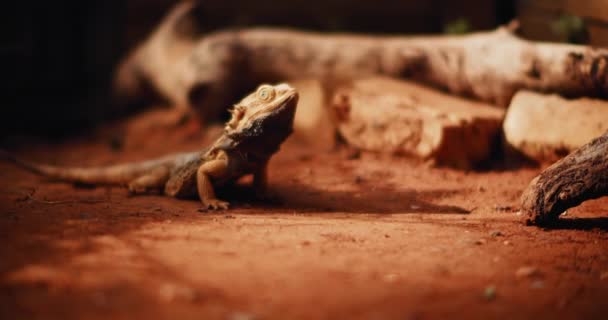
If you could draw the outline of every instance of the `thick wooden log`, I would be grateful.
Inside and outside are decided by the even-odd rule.
[[[118,71],[116,88],[122,97],[140,98],[145,92],[146,84],[151,84],[156,91],[176,105],[195,108],[210,116],[216,115],[232,102],[238,91],[247,89],[265,81],[281,81],[303,78],[350,79],[374,75],[384,75],[397,78],[412,78],[447,90],[453,93],[476,98],[506,107],[517,90],[524,89],[545,92],[556,92],[566,96],[593,96],[608,97],[608,50],[584,46],[530,42],[514,36],[509,28],[460,36],[374,36],[314,33],[276,29],[256,29],[230,30],[206,34],[202,32],[204,24],[196,13],[197,6],[187,3],[177,7],[159,27],[153,35],[126,59]]]
[[[556,221],[561,213],[569,208],[577,206],[586,200],[593,199],[608,195],[608,132],[607,132],[546,169],[540,175],[533,179],[522,195],[521,202],[521,209],[526,218],[526,223],[542,226],[546,226]]]

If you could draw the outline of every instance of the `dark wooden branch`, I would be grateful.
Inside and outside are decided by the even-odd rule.
[[[522,194],[522,212],[526,217],[527,223],[542,226],[546,226],[557,220],[560,214],[569,208],[574,207],[589,199],[593,199],[608,195],[608,132],[607,132],[546,169],[540,175],[533,179],[528,187]]]

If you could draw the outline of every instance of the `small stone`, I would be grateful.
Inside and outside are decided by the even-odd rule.
[[[490,301],[494,300],[496,297],[496,287],[492,285],[488,286],[484,289],[483,296],[485,300]]]
[[[567,210],[565,211],[560,215],[563,216],[567,216],[568,215],[568,211]]]
[[[165,301],[170,302],[178,300],[187,301],[194,301],[197,297],[197,292],[193,289],[189,287],[177,284],[171,283],[164,283],[159,289],[159,295],[161,299]]]
[[[390,235],[386,234],[383,236],[386,238],[390,238]]]
[[[516,278],[523,278],[536,277],[541,275],[541,273],[539,269],[535,267],[531,266],[522,266],[524,267],[520,267],[515,273]]]
[[[115,135],[109,138],[108,144],[111,150],[114,151],[120,151],[123,149],[125,142],[125,140],[123,136],[121,136]]]
[[[248,313],[242,312],[235,312],[231,314],[228,319],[231,320],[253,320],[257,318],[253,315]]]
[[[410,209],[415,210],[417,210],[421,208],[419,205],[410,205]]]
[[[298,161],[299,160],[303,162],[306,162],[312,160],[312,156],[309,154],[303,154],[298,157]]]
[[[486,243],[486,240],[484,239],[479,239],[475,241],[474,244],[477,245],[482,245]]]
[[[501,231],[495,230],[493,231],[491,231],[490,234],[491,237],[499,237],[504,235]]]
[[[557,306],[558,309],[564,309],[569,303],[569,299],[564,297],[558,301]]]
[[[503,245],[507,246],[511,245],[510,241],[506,240],[503,242]]]
[[[530,288],[535,289],[543,289],[545,286],[544,281],[540,280],[535,280],[530,284]]]
[[[305,240],[301,242],[301,245],[304,246],[308,246],[312,243],[310,241],[306,240]]]
[[[107,306],[108,302],[108,298],[106,293],[102,291],[98,291],[94,293],[93,293],[92,297],[93,303],[97,305],[98,306]]]
[[[500,205],[496,204],[494,207],[495,211],[502,212],[509,212],[513,210],[514,209],[510,206],[506,205]]]
[[[347,151],[346,156],[347,161],[348,160],[353,160],[360,159],[361,157],[361,152],[359,149],[350,147]]]
[[[93,216],[89,213],[83,212],[84,213],[80,213],[80,219],[87,220],[91,218]]]
[[[394,274],[386,274],[383,278],[384,281],[390,283],[392,283],[396,281],[398,277],[398,275]]]
[[[227,219],[235,219],[237,218],[233,215],[225,215],[224,218]]]

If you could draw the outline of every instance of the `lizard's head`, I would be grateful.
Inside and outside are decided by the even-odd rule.
[[[236,104],[231,111],[232,116],[230,120],[226,123],[225,130],[226,135],[244,148],[253,149],[248,151],[259,151],[274,152],[279,146],[292,132],[293,122],[298,101],[298,95],[297,90],[287,84],[283,84],[273,85],[263,84],[255,91]]]
[[[298,93],[294,88],[286,84],[270,85],[264,84],[259,86],[255,92],[250,94],[234,106],[231,112],[231,118],[227,123],[225,129],[227,134],[232,134],[250,130],[255,130],[256,126],[266,122],[278,122],[280,117],[284,121],[292,122],[298,99]]]

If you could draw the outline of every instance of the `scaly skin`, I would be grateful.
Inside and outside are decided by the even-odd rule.
[[[230,203],[217,199],[214,192],[216,187],[235,181],[244,175],[254,174],[254,186],[257,193],[264,193],[266,186],[267,163],[271,156],[278,151],[280,145],[292,132],[293,121],[298,100],[298,94],[295,89],[286,84],[281,84],[274,86],[265,84],[236,104],[232,112],[232,116],[225,126],[224,133],[208,148],[201,151],[171,155],[158,159],[135,163],[96,168],[64,168],[28,162],[20,160],[5,152],[0,152],[0,156],[32,172],[48,177],[64,181],[89,184],[127,185],[131,193],[140,194],[156,189],[164,189],[165,194],[179,198],[198,195],[205,209],[227,209]]]

